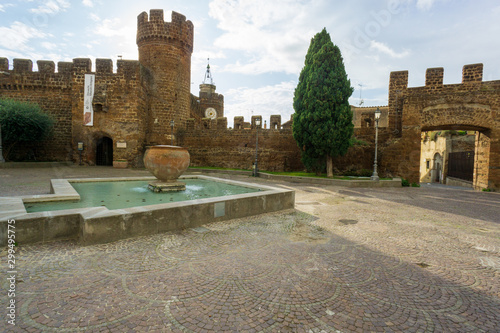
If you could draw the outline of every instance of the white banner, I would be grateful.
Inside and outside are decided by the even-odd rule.
[[[94,94],[95,74],[85,74],[84,100],[84,126],[93,126],[93,118],[94,114],[92,104]]]

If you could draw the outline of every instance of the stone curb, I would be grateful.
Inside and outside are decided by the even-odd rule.
[[[367,188],[384,187],[401,187],[401,178],[395,178],[391,180],[381,180],[377,182],[369,180],[348,180],[336,179],[316,178],[310,177],[290,176],[269,174],[264,172],[259,172],[259,177],[265,179],[283,181],[287,181],[297,183],[311,183],[325,185],[349,187]],[[189,174],[190,173],[199,171],[201,173],[220,173],[238,175],[245,175],[252,176],[252,171],[229,170],[213,169],[196,169],[188,169]]]

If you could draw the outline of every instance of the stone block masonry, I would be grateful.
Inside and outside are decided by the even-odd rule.
[[[191,166],[210,166],[228,168],[251,169],[255,160],[256,141],[257,129],[233,129],[221,128],[215,126],[210,129],[195,129],[189,130],[185,133],[183,145],[188,147],[191,155]],[[260,170],[275,171],[288,171],[303,170],[304,168],[300,160],[301,156],[300,151],[293,137],[291,130],[264,129],[259,128],[258,159],[258,165]],[[227,125],[227,120],[223,124]]]
[[[148,145],[177,143],[189,149],[192,157],[192,165],[247,169],[251,168],[255,159],[256,120],[262,116],[255,116],[247,123],[243,117],[234,117],[234,129],[227,129],[227,120],[224,116],[224,96],[215,92],[215,84],[201,84],[199,97],[190,94],[191,57],[194,45],[194,25],[181,14],[172,11],[171,21],[165,21],[163,9],[140,13],[137,19],[137,41],[139,60],[118,60],[116,73],[112,72],[113,64],[111,59],[97,59],[93,73],[90,59],[75,59],[71,62],[37,61],[38,71],[33,71],[32,60],[14,58],[11,70],[8,59],[0,57],[0,98],[10,98],[37,103],[56,119],[53,137],[35,147],[38,160],[79,160],[78,143],[84,142],[83,163],[93,165],[104,159],[106,164],[141,166],[144,152]],[[474,188],[500,188],[500,81],[483,82],[483,64],[471,64],[463,67],[461,84],[443,85],[444,69],[440,67],[427,69],[424,87],[408,87],[408,70],[390,73],[388,106],[381,106],[378,167],[380,175],[402,176],[412,182],[419,182],[421,132],[432,130],[465,130],[476,131]],[[259,130],[259,169],[273,171],[303,170],[300,153],[292,134],[292,120],[282,123],[280,115],[273,115],[269,121],[269,130],[263,124]],[[336,169],[370,169],[373,162],[375,122],[373,115],[377,107],[361,108],[352,107],[355,136],[359,141],[345,156],[335,160]],[[86,74],[95,74],[94,126],[83,126],[84,83]],[[31,147],[19,147],[15,152],[19,157],[33,155]],[[175,125],[172,137],[170,123],[173,119]]]
[[[500,81],[483,82],[483,64],[473,64],[463,66],[462,84],[443,85],[444,70],[440,68],[428,69],[426,73],[426,85],[422,87],[407,88],[408,72],[392,72],[389,86],[389,113],[394,116],[389,119],[397,120],[396,126],[401,128],[400,136],[395,139],[391,138],[392,143],[385,148],[385,156],[380,163],[380,167],[390,170],[412,182],[419,182],[419,163],[421,147],[420,141],[421,131],[440,130],[463,130],[476,131],[476,158],[474,178],[474,187],[478,189],[485,188],[500,189],[500,120],[498,116],[500,108]]]
[[[20,159],[38,159],[55,161],[60,160],[69,160],[72,152],[71,142],[72,136],[71,119],[72,98],[71,63],[63,62],[58,63],[58,72],[55,71],[55,63],[51,61],[37,61],[39,71],[33,71],[33,64],[31,60],[21,59],[13,59],[13,69],[9,70],[9,59],[0,57],[0,97],[39,104],[41,108],[55,119],[54,135],[46,141],[38,143],[34,146],[18,146],[13,153],[14,157]]]

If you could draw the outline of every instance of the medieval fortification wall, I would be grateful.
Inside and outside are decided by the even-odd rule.
[[[224,96],[215,92],[215,85],[202,83],[198,97],[190,93],[194,26],[182,15],[173,11],[170,22],[165,22],[162,9],[139,14],[137,22],[137,40],[139,60],[118,60],[116,74],[111,59],[97,59],[93,72],[91,59],[75,59],[71,62],[60,62],[56,65],[51,61],[37,61],[38,71],[33,71],[32,60],[14,59],[12,69],[7,58],[0,58],[0,98],[9,98],[37,103],[56,120],[53,136],[35,147],[18,147],[13,156],[19,159],[35,158],[42,160],[79,161],[78,143],[83,141],[82,163],[93,165],[103,153],[100,145],[105,137],[113,144],[104,153],[110,155],[110,161],[126,162],[130,166],[141,166],[143,153],[148,145],[173,143],[188,147],[192,157],[192,165],[250,169],[255,159],[256,134],[259,134],[259,170],[301,170],[300,151],[293,138],[291,128],[292,120],[282,124],[280,115],[272,115],[264,128],[256,129],[255,121],[262,116],[253,116],[248,123],[243,117],[234,117],[234,129],[228,129],[224,111]],[[500,187],[500,121],[498,117],[500,106],[500,81],[482,82],[483,64],[464,65],[462,84],[443,85],[443,68],[431,68],[427,70],[425,87],[408,88],[408,71],[391,72],[390,76],[388,106],[381,106],[382,115],[379,124],[379,175],[401,176],[413,182],[419,181],[420,141],[422,131],[454,129],[476,131],[476,150],[475,185],[481,187]],[[333,165],[338,169],[369,169],[373,166],[375,127],[374,113],[377,107],[360,108],[352,107],[357,143],[345,157],[336,159]],[[85,74],[95,74],[94,113],[94,126],[85,126],[83,117]],[[172,138],[171,121],[175,123]]]

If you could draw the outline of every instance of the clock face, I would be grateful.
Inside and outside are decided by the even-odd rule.
[[[217,111],[213,108],[210,107],[205,110],[205,116],[206,118],[215,119],[217,116]]]

